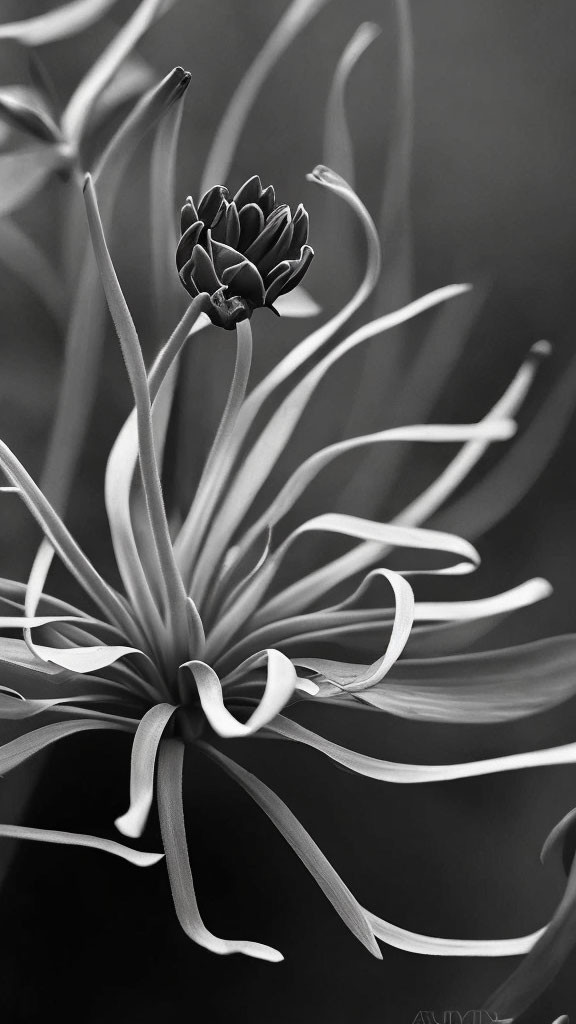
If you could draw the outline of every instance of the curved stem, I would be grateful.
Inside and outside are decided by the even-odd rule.
[[[176,555],[185,581],[190,578],[206,530],[220,494],[224,468],[228,465],[230,450],[233,446],[237,421],[246,394],[252,359],[252,333],[249,319],[238,323],[236,330],[237,347],[235,368],[225,409],[198,486],[195,499],[178,537],[175,547]],[[197,604],[205,592],[209,578],[192,576],[190,590]]]

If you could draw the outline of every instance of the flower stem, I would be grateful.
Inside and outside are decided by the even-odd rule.
[[[194,573],[195,564],[204,535],[228,474],[234,453],[235,428],[246,393],[252,361],[252,333],[249,319],[238,323],[236,327],[237,348],[235,368],[226,406],[220,424],[201,477],[193,504],[176,541],[175,549],[185,583],[191,578],[190,590],[197,604],[205,592],[214,566],[205,573]]]

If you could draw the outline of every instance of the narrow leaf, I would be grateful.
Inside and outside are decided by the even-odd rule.
[[[189,669],[195,681],[201,706],[209,723],[216,733],[224,738],[243,737],[253,734],[273,720],[285,706],[293,695],[297,682],[296,672],[291,661],[278,651],[269,650],[258,655],[250,661],[260,663],[265,657],[268,667],[267,678],[263,694],[255,709],[245,723],[239,722],[226,707],[221,683],[216,673],[210,666],[198,661],[188,662],[184,667]]]
[[[4,216],[18,208],[38,191],[53,171],[63,163],[63,156],[57,147],[46,144],[33,147],[0,153],[0,216]]]
[[[346,90],[349,77],[360,58],[369,46],[381,33],[380,27],[374,23],[366,22],[359,26],[345,48],[339,60],[330,89],[325,117],[323,156],[323,162],[345,178],[353,188],[355,183],[353,143],[351,139],[346,112]]]
[[[93,107],[98,97],[106,87],[123,62],[130,54],[140,39],[157,18],[169,8],[175,0],[142,0],[130,18],[115,35],[109,45],[101,54],[79,84],[69,101],[62,117],[63,132],[67,138],[77,143],[80,139],[85,129]]]
[[[79,719],[70,721],[56,723],[42,727],[8,742],[0,747],[0,774],[7,773],[55,742],[59,740],[83,731],[104,730],[128,731],[127,726],[121,723]]]
[[[238,142],[243,132],[250,112],[266,79],[290,44],[328,0],[293,0],[251,64],[234,93],[216,132],[206,163],[200,188],[202,194],[214,185],[220,184],[227,179]]]
[[[172,894],[178,919],[184,931],[193,941],[215,953],[223,955],[238,953],[273,962],[281,961],[283,957],[279,952],[268,946],[247,940],[233,940],[221,939],[209,932],[201,919],[195,893],[188,855],[187,842],[182,803],[182,773],[184,746],[180,740],[167,740],[161,744],[159,752],[158,783],[158,802],[161,830]]]
[[[116,826],[123,835],[134,838],[141,836],[146,824],[154,796],[154,776],[157,752],[163,735],[176,707],[168,704],[158,704],[150,709],[141,719],[133,741],[131,760],[130,789],[130,803],[129,810],[115,821]]]
[[[280,798],[255,776],[220,752],[206,744],[198,744],[204,753],[221,766],[225,772],[238,782],[267,815],[304,864],[346,925],[355,936],[376,958],[381,959],[381,955],[364,912],[347,887],[302,825]]]
[[[91,26],[115,4],[118,0],[74,0],[38,16],[19,21],[0,25],[0,39],[12,39],[29,46],[38,46],[69,37]]]
[[[367,910],[367,916],[376,937],[390,945],[408,952],[432,956],[467,957],[493,957],[518,956],[529,952],[544,933],[545,929],[518,938],[489,940],[457,939],[445,939],[413,933],[390,923]],[[501,1024],[507,1023],[497,1014]]]
[[[429,721],[485,723],[510,720],[540,712],[563,702],[576,695],[576,639],[572,636],[550,638],[497,651],[416,660],[408,659],[397,662],[384,685],[362,693],[362,700],[379,709],[401,717]],[[320,659],[294,658],[295,663],[305,665],[344,686],[358,672],[359,666],[349,666],[344,663],[326,663]],[[337,700],[348,700],[341,690],[336,696]]]
[[[114,841],[88,835],[21,826],[0,824],[0,836],[20,840],[24,839],[73,846],[82,846],[96,849],[116,855],[134,865],[140,867],[147,867],[153,865],[163,858],[163,854],[148,853],[141,851],[133,850]]]

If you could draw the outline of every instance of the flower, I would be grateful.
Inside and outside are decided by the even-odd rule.
[[[246,257],[238,238],[236,265],[215,257],[216,214],[235,205],[238,211],[250,205],[217,186],[206,194],[218,208],[199,217],[198,266],[190,267],[184,283],[195,299],[147,375],[137,336],[109,259],[90,186],[87,199],[100,268],[132,380],[136,407],[110,455],[106,489],[108,515],[123,589],[119,594],[104,581],[60,520],[94,395],[90,379],[102,333],[98,325],[99,284],[80,273],[70,306],[67,365],[45,483],[53,508],[6,447],[0,446],[0,463],[46,534],[27,585],[3,580],[0,592],[8,610],[0,626],[24,630],[24,640],[0,643],[4,673],[0,717],[23,720],[58,714],[60,721],[34,729],[0,750],[0,770],[7,771],[57,740],[76,732],[113,729],[133,734],[130,810],[116,822],[123,835],[138,837],[156,795],[177,916],[192,939],[219,953],[239,951],[273,960],[281,955],[262,944],[217,939],[200,919],[187,857],[181,798],[181,767],[186,745],[193,744],[235,778],[270,816],[362,943],[377,955],[376,938],[410,951],[446,955],[510,955],[533,950],[519,987],[524,1001],[547,981],[549,949],[563,929],[567,906],[543,933],[500,942],[445,940],[412,934],[363,909],[280,798],[225,753],[227,738],[258,736],[306,745],[361,775],[398,783],[425,782],[576,760],[573,745],[457,766],[398,765],[351,751],[298,725],[298,701],[328,702],[343,711],[355,705],[427,721],[504,721],[557,704],[574,693],[575,637],[564,637],[480,655],[455,654],[470,632],[483,632],[497,617],[546,597],[550,587],[537,578],[496,596],[465,602],[416,601],[407,572],[391,571],[385,564],[389,549],[423,548],[461,559],[425,572],[457,573],[474,569],[479,556],[473,547],[453,534],[421,528],[430,521],[476,537],[507,512],[529,486],[550,455],[572,401],[569,375],[524,435],[485,478],[455,501],[449,500],[491,442],[506,440],[546,345],[537,344],[498,403],[479,424],[399,427],[336,442],[304,460],[259,516],[252,509],[323,375],[353,347],[466,290],[461,286],[443,289],[366,324],[334,345],[338,333],[374,291],[380,265],[376,234],[358,197],[339,176],[321,166],[310,178],[350,203],[365,228],[369,254],[366,276],[356,294],[248,392],[252,339],[248,321],[253,310],[295,287],[297,270],[288,266],[278,275]],[[173,385],[169,373],[189,334],[208,320],[237,331],[237,363],[224,416],[185,522],[163,496],[160,483]],[[463,447],[436,480],[390,523],[327,512],[297,526],[286,538],[286,519],[313,478],[342,453],[372,445],[379,457],[388,442],[456,442]],[[167,311],[164,273],[171,209],[169,184],[174,161],[181,96],[189,77],[177,70],[156,90],[129,115],[98,164],[96,178],[110,224],[114,194],[136,136],[170,108],[154,144],[152,226],[156,298]],[[161,0],[145,0],[78,87],[62,118],[50,115],[66,149],[56,152],[78,170],[78,144],[112,84],[111,110],[123,94],[120,63],[152,21],[170,6]],[[326,0],[293,1],[240,84],[214,140],[200,191],[225,178],[261,83],[288,44]],[[351,550],[280,589],[277,571],[302,534],[326,531],[357,542]],[[346,48],[334,80],[326,147],[353,170],[347,139],[344,93],[349,72],[375,31],[364,25]],[[54,148],[47,127],[5,92],[3,113],[42,138],[49,168],[28,152],[7,207],[13,209],[47,179]],[[110,5],[104,0],[97,5],[80,3],[3,29],[28,42],[46,42]],[[403,403],[423,394],[430,409],[448,363],[433,356],[404,377],[391,373],[390,391]],[[160,859],[106,839],[4,825],[0,834],[95,846],[145,866]],[[44,593],[44,583],[55,550],[99,609],[86,611]],[[398,207],[407,199],[410,130],[392,148],[390,181],[403,181]],[[362,602],[369,588],[384,584],[393,588],[393,608]],[[315,645],[335,638],[347,649],[344,662],[317,656]],[[358,666],[352,644],[359,634],[378,657]],[[39,291],[48,278],[36,265],[22,275]],[[340,603],[324,606],[335,588],[357,587]],[[381,499],[382,472],[382,464],[369,483]],[[261,214],[263,193],[258,179],[251,179]],[[382,373],[372,374],[380,406]],[[296,315],[312,311],[299,294]],[[268,398],[278,406],[262,424]],[[234,266],[242,280],[223,281]],[[192,228],[196,214],[190,201],[186,214]],[[284,231],[297,220],[283,213]],[[130,490],[138,471],[142,488]],[[250,263],[261,280],[262,299]],[[391,423],[398,407],[387,407]]]
[[[298,706],[304,701],[328,702],[342,709],[359,702],[374,710],[441,721],[504,721],[548,707],[574,694],[574,644],[563,638],[486,654],[428,658],[429,646],[456,639],[462,623],[480,623],[544,598],[550,590],[544,580],[532,580],[495,597],[466,602],[418,602],[408,577],[473,571],[480,557],[469,541],[418,525],[453,492],[489,443],[513,436],[513,417],[547,348],[538,344],[498,403],[478,424],[401,427],[335,443],[310,455],[286,480],[263,514],[251,511],[256,497],[277,465],[320,380],[341,357],[366,340],[462,293],[468,286],[448,286],[366,324],[326,351],[326,343],[363,304],[376,283],[379,261],[374,227],[363,203],[341,177],[320,166],[309,178],[347,202],[358,216],[370,247],[365,279],[351,300],[248,390],[253,336],[248,319],[236,323],[237,357],[226,408],[188,513],[174,535],[160,483],[177,358],[193,334],[208,324],[205,292],[196,296],[147,372],[136,331],[109,255],[91,179],[86,180],[86,206],[95,256],[132,385],[135,407],[116,440],[107,467],[105,493],[108,519],[123,592],[111,588],[74,540],[57,513],[6,445],[0,442],[0,466],[41,527],[45,538],[27,585],[0,580],[0,595],[10,612],[0,617],[0,629],[23,629],[23,640],[2,639],[0,655],[7,676],[0,690],[0,716],[32,727],[0,748],[2,775],[53,743],[79,732],[115,730],[133,735],[129,808],[115,823],[124,837],[141,837],[155,797],[176,912],[184,930],[197,943],[219,954],[237,952],[274,962],[282,958],[276,949],[255,941],[222,939],[210,933],[199,914],[187,852],[182,800],[182,763],[189,744],[229,773],[263,809],[307,867],[347,926],[373,955],[381,957],[377,939],[407,950],[444,955],[514,955],[532,948],[542,933],[509,940],[446,940],[407,932],[362,907],[292,812],[272,790],[229,755],[226,740],[256,736],[306,745],[360,775],[399,784],[439,781],[576,759],[573,747],[448,766],[397,764],[347,749],[298,724]],[[405,512],[389,523],[327,512],[303,522],[278,542],[272,539],[311,481],[344,452],[391,441],[463,444],[445,472]],[[302,534],[327,532],[359,542],[348,553],[278,590],[278,570]],[[109,839],[15,825],[0,825],[0,835],[96,847],[146,867],[161,858]],[[341,640],[360,630],[375,639],[377,657],[366,665],[317,657],[313,648],[337,631]],[[54,551],[93,603],[88,611],[43,592]],[[436,552],[437,563],[421,570],[391,570],[384,564],[389,548]],[[363,605],[367,590],[384,585],[392,590],[394,607]],[[326,594],[352,581],[353,590],[343,601],[326,605]],[[288,384],[288,394],[270,410],[267,400]],[[59,718],[34,729],[35,717]],[[18,689],[7,685],[12,670],[18,681]],[[138,469],[142,488],[131,492]]]
[[[265,306],[275,311],[273,303],[280,296],[293,290],[303,278],[314,255],[312,248],[307,244],[309,224],[308,214],[300,204],[293,216],[287,204],[277,205],[273,186],[263,189],[259,176],[253,176],[245,182],[230,201],[227,187],[217,185],[207,191],[196,208],[190,196],[181,211],[181,237],[175,258],[182,283],[193,298],[201,292],[210,293],[212,308],[210,315],[213,323],[231,331],[240,321],[251,317],[254,309]]]

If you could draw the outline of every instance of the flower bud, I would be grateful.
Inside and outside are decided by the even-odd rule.
[[[245,182],[231,200],[225,186],[214,186],[202,198],[197,209],[190,196],[182,209],[181,220],[182,235],[177,250],[176,261],[181,281],[192,297],[206,291],[211,297],[211,317],[213,324],[232,330],[239,321],[250,318],[255,308],[266,306],[276,312],[273,304],[276,299],[296,287],[306,272],[314,254],[308,243],[308,215],[301,204],[293,215],[287,204],[276,205],[273,186],[263,188],[257,175]]]

